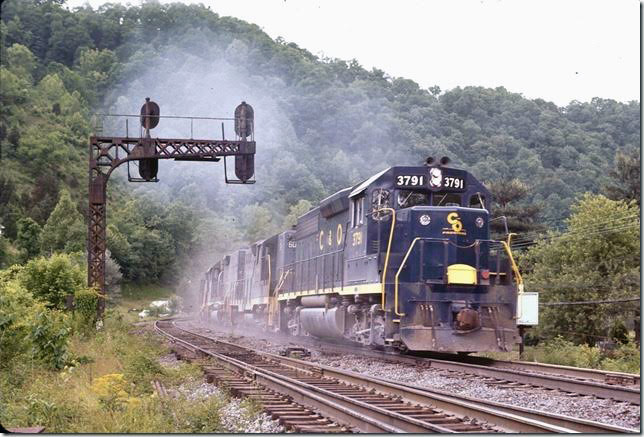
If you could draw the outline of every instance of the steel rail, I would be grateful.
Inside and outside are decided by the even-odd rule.
[[[598,380],[597,375],[621,377],[625,376],[639,379],[639,375],[627,374],[589,369],[583,369],[565,366],[548,365],[548,364],[490,360],[485,364],[477,364],[455,361],[406,355],[400,355],[354,347],[348,345],[334,344],[298,337],[295,341],[318,349],[322,351],[350,353],[414,365],[425,364],[437,369],[467,373],[483,377],[487,377],[532,385],[554,390],[559,390],[584,395],[588,395],[631,403],[637,405],[641,403],[639,384],[635,387],[622,386],[603,383]],[[468,357],[467,360],[487,361],[487,359],[476,357]],[[525,368],[530,368],[529,373],[524,372]]]
[[[426,404],[430,403],[439,407],[459,414],[468,415],[472,414],[467,405],[463,406],[463,402],[476,404],[496,411],[492,415],[488,415],[488,411],[482,410],[480,418],[516,432],[535,432],[534,430],[518,427],[514,421],[517,416],[549,424],[553,426],[584,433],[638,433],[638,430],[594,421],[519,407],[486,400],[476,399],[439,390],[421,387],[396,381],[388,381],[382,378],[367,376],[346,370],[342,370],[293,358],[280,356],[266,352],[255,351],[260,355],[293,367],[304,370],[317,371],[326,376],[347,382],[364,386],[381,392],[399,396],[408,401]],[[242,348],[241,346],[219,340],[223,344],[235,347]],[[498,411],[512,415],[508,417],[498,416]],[[452,404],[460,409],[456,412]],[[211,338],[202,334],[198,334],[206,338]]]
[[[334,419],[348,424],[364,432],[373,433],[428,432],[439,432],[448,433],[455,432],[450,429],[435,425],[378,407],[317,387],[312,386],[282,375],[250,365],[241,361],[204,348],[193,344],[174,335],[162,329],[156,321],[154,326],[157,331],[174,341],[180,343],[186,347],[216,359],[219,363],[234,371],[241,372],[251,377],[259,384],[292,397],[295,401],[307,406],[313,408]],[[195,336],[205,337],[182,328],[176,327]]]
[[[598,369],[591,369],[560,365],[522,361],[498,360],[494,359],[487,365],[491,367],[504,368],[519,370],[526,370],[583,379],[594,380],[599,382],[604,381],[609,377],[622,378],[632,380],[636,384],[640,384],[640,375],[628,373],[611,371],[606,371]]]
[[[532,411],[530,415],[526,414],[527,409],[517,409],[513,407],[501,404],[449,394],[367,376],[353,372],[336,369],[330,367],[256,350],[210,337],[181,327],[176,327],[192,335],[216,342],[229,348],[233,348],[247,352],[251,351],[270,360],[292,368],[320,374],[324,376],[377,391],[383,394],[397,396],[408,402],[423,404],[442,409],[451,414],[462,416],[475,417],[480,420],[493,424],[509,432],[548,433],[603,432],[634,432],[633,430],[569,417]]]
[[[320,369],[323,375],[347,382],[366,386],[384,393],[400,396],[408,401],[422,403],[431,403],[441,408],[450,409],[451,403],[458,405],[464,402],[474,403],[488,408],[498,410],[516,416],[546,423],[558,427],[584,433],[637,433],[639,430],[562,415],[508,405],[497,402],[473,398],[396,381],[389,381],[382,378],[367,376],[357,373],[296,359],[263,352],[256,352],[260,354],[302,370]],[[493,416],[485,419],[505,428],[512,429],[516,432],[535,432],[527,429],[518,429],[513,427],[514,417],[510,417],[508,422],[500,423],[496,411]],[[471,414],[470,410],[457,411],[461,414]],[[450,403],[446,405],[441,405],[445,401]]]

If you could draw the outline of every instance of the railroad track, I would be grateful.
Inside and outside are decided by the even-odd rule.
[[[465,374],[487,378],[490,384],[517,384],[525,386],[533,386],[570,393],[620,401],[640,405],[640,379],[639,375],[578,368],[520,361],[509,361],[495,360],[478,357],[466,357],[464,363],[462,357],[455,360],[438,359],[405,355],[398,355],[344,345],[332,344],[306,339],[302,342],[323,352],[338,353],[348,353],[377,358],[396,363],[409,364],[415,366],[426,366],[451,373],[457,376]]]
[[[159,331],[181,346],[214,358],[216,364],[213,371],[206,366],[206,372],[210,378],[224,384],[231,378],[243,378],[234,384],[257,384],[253,389],[243,388],[246,394],[256,395],[259,402],[265,406],[263,390],[270,390],[272,396],[288,396],[282,402],[296,402],[298,406],[293,408],[304,408],[310,413],[318,414],[336,427],[344,425],[344,429],[366,432],[549,432],[563,433],[574,432],[637,432],[629,429],[557,415],[541,413],[494,403],[469,399],[383,380],[255,350],[225,342],[180,327],[171,321],[161,321],[155,325]]]
[[[484,379],[491,385],[497,385],[523,387],[537,387],[585,396],[590,396],[641,405],[640,386],[640,375],[632,374],[521,361],[506,361],[474,356],[458,356],[447,354],[438,354],[441,358],[426,357],[388,353],[383,351],[369,349],[359,346],[328,342],[310,337],[300,336],[289,341],[326,353],[345,354],[349,353],[363,357],[370,357],[398,364],[406,364],[414,366],[427,366],[454,376],[473,375]],[[283,342],[285,337],[261,331],[262,338]]]

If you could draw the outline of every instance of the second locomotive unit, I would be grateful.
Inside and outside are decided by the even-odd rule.
[[[517,323],[521,313],[522,279],[510,252],[509,241],[490,240],[489,192],[470,172],[448,167],[446,157],[436,164],[430,157],[426,166],[395,166],[382,171],[355,186],[340,190],[300,217],[293,228],[227,255],[208,270],[202,283],[202,316],[210,320],[237,323],[245,320],[290,334],[349,340],[376,347],[388,347],[401,350],[458,352],[509,351],[519,340]]]

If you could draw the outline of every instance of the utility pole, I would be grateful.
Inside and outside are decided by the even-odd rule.
[[[236,109],[233,118],[185,117],[161,116],[159,105],[147,98],[138,117],[142,128],[139,137],[129,137],[126,118],[126,137],[108,136],[91,136],[89,140],[89,206],[88,229],[88,286],[97,288],[100,294],[97,307],[98,320],[101,324],[104,315],[106,294],[105,279],[106,221],[106,188],[109,177],[114,170],[123,163],[128,163],[128,180],[136,182],[157,182],[158,160],[163,159],[216,162],[224,158],[225,183],[249,184],[253,183],[255,146],[254,135],[254,114],[251,106],[243,101]],[[152,138],[149,131],[158,125],[160,118],[175,118],[190,119],[192,133],[193,120],[234,120],[235,139],[226,140],[222,124],[222,139],[182,139]],[[237,180],[229,180],[226,171],[226,157],[235,157],[235,173]],[[132,177],[129,171],[129,161],[138,161],[140,178]],[[134,117],[131,115],[105,114],[108,116]]]

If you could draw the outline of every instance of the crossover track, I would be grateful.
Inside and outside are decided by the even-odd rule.
[[[243,376],[245,380],[236,384],[255,383],[256,387],[245,392],[258,395],[260,403],[266,408],[266,404],[261,397],[261,390],[270,390],[273,397],[286,396],[281,402],[295,402],[311,414],[319,414],[334,427],[344,426],[345,430],[354,430],[364,432],[496,432],[568,433],[573,432],[634,432],[629,429],[557,415],[540,413],[490,402],[483,402],[423,389],[317,365],[304,361],[253,350],[214,339],[178,326],[172,321],[166,320],[155,323],[157,330],[182,346],[212,358],[217,365],[204,368],[208,377],[219,382],[218,377],[224,370]],[[228,374],[224,376],[224,382],[232,377]]]

